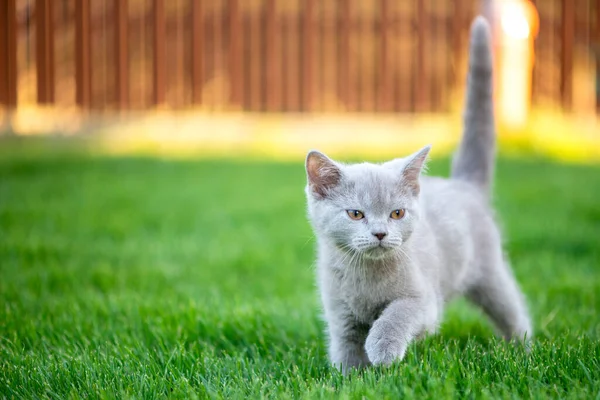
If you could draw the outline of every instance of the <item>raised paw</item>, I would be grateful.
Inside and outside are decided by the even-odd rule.
[[[374,323],[366,339],[365,348],[367,355],[372,364],[377,365],[388,365],[396,361],[403,359],[408,345],[408,338],[400,333],[399,329],[388,322],[379,320]]]

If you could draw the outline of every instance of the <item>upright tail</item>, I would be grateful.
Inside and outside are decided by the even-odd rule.
[[[489,24],[482,16],[478,16],[471,26],[468,75],[466,93],[466,103],[464,113],[464,124],[462,140],[453,162],[451,178],[467,181],[481,188],[486,195],[489,193],[494,171],[495,147],[495,127],[492,92],[493,84],[493,71],[491,35],[491,30]]]

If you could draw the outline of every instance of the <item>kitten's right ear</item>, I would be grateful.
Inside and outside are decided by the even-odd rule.
[[[330,190],[338,184],[341,178],[341,172],[339,166],[325,155],[317,151],[310,151],[307,156],[305,164],[308,178],[308,182],[310,190],[313,194],[320,198],[325,198]]]

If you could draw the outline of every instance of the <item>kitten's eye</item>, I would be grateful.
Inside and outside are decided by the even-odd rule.
[[[360,220],[364,218],[364,214],[360,211],[356,210],[347,210],[347,213],[350,218],[354,220]]]
[[[394,210],[390,215],[390,218],[398,220],[403,218],[405,215],[405,209],[396,209],[398,210]]]

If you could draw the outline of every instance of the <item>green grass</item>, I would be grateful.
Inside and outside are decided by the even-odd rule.
[[[304,174],[301,164],[230,161],[173,161],[145,158],[104,158],[69,152],[60,156],[39,150],[29,154],[24,146],[17,152],[5,147],[0,154],[0,398],[143,397],[183,398],[332,397],[355,398],[532,397],[599,398],[600,387],[600,167],[566,166],[542,160],[499,160],[495,200],[507,239],[507,248],[532,310],[537,336],[530,355],[495,339],[489,323],[463,300],[450,306],[440,334],[413,345],[404,361],[387,369],[372,369],[345,378],[329,367],[313,274],[313,239],[306,221],[303,190]],[[431,174],[447,174],[447,160],[437,160],[431,164]]]

